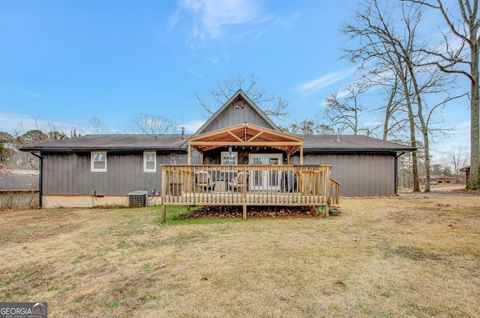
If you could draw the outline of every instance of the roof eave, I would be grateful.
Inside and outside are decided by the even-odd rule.
[[[18,150],[25,152],[71,152],[94,151],[133,151],[154,150],[164,152],[186,151],[186,147],[23,147]]]
[[[412,147],[404,148],[317,148],[319,147],[312,148],[304,147],[304,152],[385,152],[399,152],[414,151],[417,149],[415,148],[410,148]]]

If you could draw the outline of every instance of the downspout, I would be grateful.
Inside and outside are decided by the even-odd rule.
[[[41,151],[39,156],[33,152],[31,152],[31,154],[40,159],[39,174],[39,207],[41,210],[42,206],[43,188],[43,157]]]
[[[394,167],[394,194],[398,196],[398,158],[404,154],[406,153],[404,152],[399,153],[401,154],[395,155],[395,156],[394,162],[395,160]]]

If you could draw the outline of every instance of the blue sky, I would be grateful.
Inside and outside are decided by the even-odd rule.
[[[94,115],[106,123],[109,132],[122,132],[132,130],[131,120],[138,113],[160,114],[193,131],[204,119],[204,113],[195,101],[194,91],[205,96],[218,81],[241,75],[259,74],[262,87],[270,93],[281,96],[289,102],[290,120],[313,119],[320,121],[322,117],[324,98],[335,90],[340,90],[355,78],[355,67],[349,61],[340,59],[342,48],[348,45],[348,40],[340,32],[341,26],[352,18],[348,8],[356,8],[356,1],[265,1],[235,0],[221,1],[205,0],[198,1],[0,1],[0,130],[13,131],[21,121],[23,130],[34,126],[34,117],[41,126],[50,123],[66,128],[74,127],[88,132],[88,121]],[[441,150],[456,145],[468,148],[468,111],[466,101],[449,106],[441,120],[455,129],[449,138],[436,141],[436,147]],[[368,99],[367,103],[381,105],[384,101],[375,96]],[[368,125],[377,120],[371,115],[365,115],[363,121]]]

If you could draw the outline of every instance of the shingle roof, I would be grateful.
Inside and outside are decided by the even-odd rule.
[[[87,135],[75,138],[48,142],[24,147],[19,150],[26,151],[43,151],[82,150],[145,150],[180,150],[185,148],[186,139],[190,136],[186,135],[183,137],[179,134],[148,135],[138,134],[101,134],[97,135]]]
[[[89,135],[83,136],[73,139],[54,141],[36,145],[28,146],[21,148],[22,151],[46,151],[113,150],[156,150],[165,151],[186,150],[186,141],[189,135],[185,135],[183,140],[181,134],[150,135],[130,134],[110,134],[108,135]],[[298,135],[304,139],[304,150],[311,152],[329,151],[336,152],[361,151],[368,152],[381,152],[411,151],[415,149],[411,147],[366,136],[343,135],[339,136],[333,135]]]
[[[410,151],[415,150],[414,148],[397,143],[388,141],[384,141],[379,139],[361,135],[300,135],[304,140],[304,150],[311,151],[370,151],[374,152],[383,151]]]

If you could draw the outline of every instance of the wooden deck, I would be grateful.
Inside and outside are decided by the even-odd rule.
[[[329,207],[339,205],[340,185],[336,180],[330,178],[331,166],[323,165],[304,165],[298,166],[286,165],[264,166],[242,165],[231,166],[213,165],[163,165],[162,170],[162,220],[165,221],[165,205],[229,205],[244,206],[244,218],[246,218],[246,207],[250,205],[259,206],[324,206],[327,216]]]

